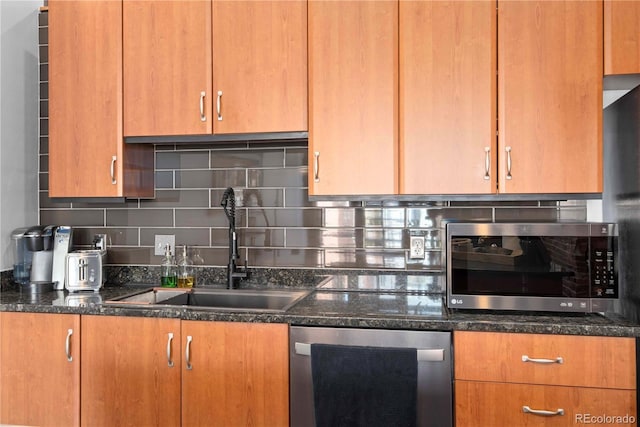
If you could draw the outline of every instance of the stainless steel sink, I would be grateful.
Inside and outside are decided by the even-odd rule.
[[[122,306],[156,308],[164,306],[169,306],[198,309],[204,309],[252,311],[263,311],[284,312],[311,292],[311,290],[250,290],[205,289],[201,288],[183,289],[151,288],[106,301],[106,304]]]

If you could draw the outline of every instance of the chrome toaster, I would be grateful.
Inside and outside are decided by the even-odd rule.
[[[106,250],[84,250],[82,251],[75,251],[67,254],[66,261],[66,274],[65,287],[69,292],[84,291],[98,291],[102,286],[106,279],[104,272],[104,267],[106,259]]]

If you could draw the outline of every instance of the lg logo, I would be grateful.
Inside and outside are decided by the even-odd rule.
[[[461,299],[452,298],[451,301],[451,303],[452,305],[461,304],[463,303],[463,300]]]

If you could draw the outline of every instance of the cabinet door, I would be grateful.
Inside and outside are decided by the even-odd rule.
[[[213,95],[211,91],[211,0],[170,1],[166,0],[124,0],[123,25],[124,59],[124,136],[203,134],[212,133],[213,114],[211,110]]]
[[[0,317],[0,424],[51,426],[79,426],[80,420],[80,317],[76,315],[1,312]]]
[[[640,73],[640,2],[624,0],[604,0],[604,74],[607,75]]]
[[[182,380],[182,425],[189,426],[234,425],[289,426],[289,375],[288,352],[288,324],[235,323],[217,322],[183,321],[182,326],[183,345],[188,346],[189,358],[184,361]]]
[[[602,191],[602,150],[603,4],[596,1],[498,1],[498,43],[499,193],[589,193]]]
[[[111,197],[123,195],[123,182],[122,85],[122,3],[115,1],[86,1],[52,0],[48,3],[49,9],[49,197]]]
[[[272,1],[225,1],[213,0],[213,74],[215,106],[214,134],[293,131],[307,131],[307,2],[298,0]]]
[[[400,77],[400,194],[471,194],[494,193],[496,189],[496,77],[496,1],[467,2],[445,1],[400,1],[400,48],[399,55]]]
[[[309,195],[345,195],[396,194],[398,187],[398,1],[362,1],[340,2],[310,0],[309,6]]]
[[[491,426],[496,427],[531,426],[573,426],[587,424],[601,424],[634,425],[637,420],[636,390],[626,390],[516,384],[464,381],[455,381],[455,404],[456,426],[461,427]],[[551,415],[542,415],[524,411],[524,407],[556,413],[562,410],[563,414]],[[619,421],[598,422],[597,418],[605,415],[611,417],[621,417]],[[625,416],[627,421],[622,421]]]
[[[180,426],[181,359],[180,342],[180,319],[96,316],[82,316],[82,426]]]

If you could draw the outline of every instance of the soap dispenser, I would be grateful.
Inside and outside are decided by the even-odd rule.
[[[174,288],[177,286],[176,267],[171,253],[171,249],[168,243],[165,248],[165,252],[163,260],[161,266],[161,286],[164,287]]]
[[[193,265],[187,254],[187,247],[185,244],[183,247],[182,255],[178,263],[177,284],[178,288],[192,288],[194,285],[194,278]]]

